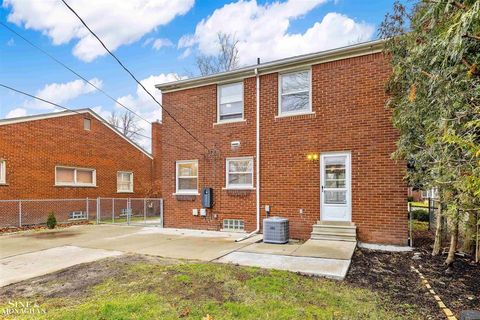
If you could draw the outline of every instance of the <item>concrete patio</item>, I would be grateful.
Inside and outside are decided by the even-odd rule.
[[[0,286],[6,285],[66,268],[76,264],[88,262],[123,253],[133,253],[153,255],[169,258],[227,263],[279,269],[339,279],[343,279],[348,270],[355,246],[355,242],[346,242],[319,240],[310,240],[304,243],[294,242],[282,245],[261,243],[262,235],[256,235],[244,241],[235,242],[236,239],[242,238],[245,234],[224,232],[147,227],[104,225],[82,225],[64,229],[20,232],[20,233],[0,235]]]

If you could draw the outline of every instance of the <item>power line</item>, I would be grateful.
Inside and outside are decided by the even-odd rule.
[[[39,97],[9,86],[4,84],[0,83],[0,86],[13,91],[24,95],[43,102],[71,112],[81,115],[82,113],[76,110],[68,108],[58,104]],[[116,128],[118,132],[119,132],[124,136],[128,138],[125,133],[130,133],[138,135],[149,139],[153,141],[153,137],[149,137],[145,135],[136,132],[130,131],[126,131],[121,127],[105,121],[104,119],[100,117],[99,121],[109,126]],[[163,141],[161,142],[185,151],[189,151],[191,150]],[[122,133],[120,130],[117,129],[122,129]],[[134,142],[138,147],[138,145]]]
[[[146,119],[114,98],[109,94],[94,84],[59,60],[55,57],[26,38],[10,27],[4,23],[0,21],[0,24],[8,30],[16,35],[22,39],[30,45],[40,51],[46,55],[51,59],[71,72],[99,91],[116,103],[148,123],[151,124],[151,122]]]
[[[133,74],[106,46],[102,41],[89,27],[73,8],[69,6],[65,0],[61,0],[65,5],[81,22],[87,29],[100,43],[103,47],[117,62],[136,82],[160,107],[165,113],[169,116],[185,131],[196,141],[200,144],[207,150],[209,150],[209,148],[197,138],[172,115],[169,111],[165,109],[162,105],[143,85]]]

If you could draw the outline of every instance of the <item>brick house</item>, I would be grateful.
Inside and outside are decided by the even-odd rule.
[[[155,190],[154,163],[152,155],[141,148],[110,125],[91,109],[84,109],[73,111],[68,111],[0,120],[0,199],[56,199],[96,197],[127,197],[158,196]]]
[[[170,227],[221,230],[244,230],[248,232],[261,230],[261,220],[267,215],[287,217],[290,222],[290,237],[295,238],[342,239],[342,234],[350,237],[352,229],[360,241],[403,245],[407,244],[406,186],[403,180],[405,164],[395,162],[391,157],[398,134],[391,124],[390,111],[385,108],[386,95],[384,88],[390,72],[389,62],[382,53],[383,41],[375,41],[367,43],[265,63],[217,74],[156,85],[162,91],[164,107],[203,144],[198,143],[170,117],[165,115],[162,124],[156,123],[153,129],[153,157],[160,163],[156,172],[160,177],[165,208],[164,225]],[[213,207],[202,211],[201,194],[203,186],[213,188]]]

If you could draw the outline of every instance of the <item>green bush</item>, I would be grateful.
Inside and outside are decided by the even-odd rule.
[[[412,210],[412,218],[419,221],[423,221],[428,222],[429,220],[429,214],[427,210],[417,209],[416,210]]]
[[[408,196],[407,198],[407,202],[413,202],[414,200],[413,196]]]
[[[47,219],[47,223],[46,223],[48,228],[50,229],[54,229],[56,227],[57,223],[57,221],[54,212],[50,212]]]

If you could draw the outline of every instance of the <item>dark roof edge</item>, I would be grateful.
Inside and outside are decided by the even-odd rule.
[[[282,69],[292,68],[306,64],[317,64],[359,56],[371,54],[379,52],[383,50],[385,40],[381,39],[324,51],[281,59],[256,65],[245,67],[230,71],[199,77],[154,85],[155,87],[163,92],[173,91],[202,86],[221,82],[239,78],[249,77],[255,75],[255,68],[261,74],[276,72]]]

